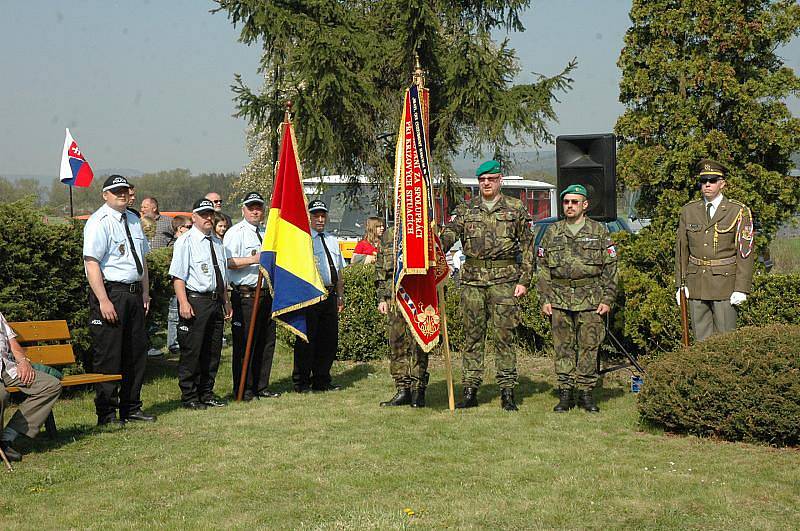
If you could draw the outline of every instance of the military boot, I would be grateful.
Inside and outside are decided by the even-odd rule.
[[[399,388],[394,396],[390,400],[380,403],[380,407],[398,406],[402,406],[411,404],[412,397],[411,392],[409,388]]]
[[[592,413],[596,413],[600,411],[598,407],[595,403],[591,390],[584,390],[580,392],[578,404],[580,408],[588,412]]]
[[[514,396],[514,392],[512,388],[501,389],[501,406],[503,410],[508,411],[518,411],[518,407],[515,403]]]
[[[478,389],[474,387],[465,387],[463,393],[463,400],[456,404],[456,408],[460,409],[477,407],[478,405],[477,395]]]
[[[573,396],[571,388],[560,388],[559,391],[559,402],[553,409],[554,412],[563,413],[574,407]]]
[[[412,390],[410,406],[414,408],[424,408],[426,404],[425,403],[425,395],[426,387],[421,387]]]

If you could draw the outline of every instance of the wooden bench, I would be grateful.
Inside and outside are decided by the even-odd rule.
[[[27,356],[32,362],[55,367],[62,367],[72,365],[76,362],[72,346],[68,341],[72,338],[66,321],[62,320],[47,321],[9,322],[10,327],[17,333],[16,339],[27,350]],[[121,380],[122,376],[118,374],[87,374],[66,375],[61,381],[62,388]],[[54,416],[52,410],[44,425],[49,437],[55,437],[57,432]],[[8,387],[7,392],[17,392],[21,389],[16,387]],[[48,344],[38,344],[44,342]]]

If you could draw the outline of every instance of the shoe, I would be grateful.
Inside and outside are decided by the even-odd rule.
[[[148,415],[144,413],[141,409],[135,411],[130,413],[126,416],[120,419],[125,422],[132,421],[151,422],[155,422],[158,418],[154,415]]]
[[[501,406],[503,410],[508,411],[518,411],[518,407],[515,403],[514,397],[514,393],[513,389],[509,388],[501,389]]]
[[[161,349],[152,348],[148,350],[147,355],[149,357],[158,357],[163,356],[163,353]]]
[[[574,407],[573,396],[573,392],[572,388],[560,388],[559,391],[559,401],[557,405],[553,408],[553,412],[562,413],[566,412]]]
[[[478,389],[475,387],[465,387],[463,393],[463,400],[456,404],[456,408],[460,409],[478,407],[477,394]]]
[[[0,441],[0,448],[3,452],[8,460],[12,462],[17,462],[22,461],[22,454],[11,446],[9,441]]]
[[[406,388],[398,388],[395,394],[392,398],[387,401],[379,403],[381,407],[402,406],[411,404],[412,396],[410,389]]]
[[[202,403],[209,407],[222,407],[227,406],[227,402],[223,400],[219,397],[215,395],[213,395],[205,399],[201,400]]]
[[[413,408],[423,408],[426,406],[425,399],[425,387],[420,387],[420,388],[413,390],[411,394],[411,401],[410,406]]]
[[[203,410],[207,409],[208,406],[204,403],[197,401],[191,401],[187,402],[184,402],[183,405],[184,408],[194,410]]]
[[[307,385],[294,385],[294,389],[293,387],[295,393],[307,393],[311,392],[311,387]]]
[[[591,390],[585,390],[580,392],[580,396],[578,402],[579,407],[584,410],[591,413],[596,413],[600,411],[598,406],[595,404],[593,396]]]
[[[103,426],[114,427],[118,428],[124,426],[125,422],[123,420],[119,419],[115,417],[98,418],[97,426],[101,427]]]
[[[338,385],[332,384],[325,384],[327,385],[319,386],[312,386],[312,390],[318,392],[338,391],[342,389],[342,387]]]
[[[261,391],[256,394],[256,397],[261,398],[276,398],[281,396],[281,394],[277,392],[273,392],[266,389]]]

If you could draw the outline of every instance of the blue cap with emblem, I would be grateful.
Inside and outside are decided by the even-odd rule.
[[[103,192],[118,188],[130,188],[132,187],[126,178],[120,175],[110,175],[106,180],[103,185],[102,191]]]
[[[195,201],[192,212],[199,213],[209,211],[214,211],[214,205],[212,201],[204,198]]]
[[[242,203],[243,205],[247,205],[256,203],[265,204],[265,201],[262,195],[256,192],[249,192],[245,197]]]
[[[328,212],[328,207],[322,200],[316,199],[310,202],[308,206],[308,211],[311,212],[319,211]]]

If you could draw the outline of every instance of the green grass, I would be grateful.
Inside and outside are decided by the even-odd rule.
[[[13,474],[1,472],[0,528],[260,528],[283,529],[491,528],[682,527],[792,529],[800,524],[800,452],[643,431],[639,426],[634,395],[610,381],[600,393],[601,414],[590,416],[578,410],[561,415],[550,412],[556,402],[549,360],[521,361],[520,413],[511,414],[500,411],[497,386],[490,382],[481,389],[481,408],[452,414],[447,410],[443,370],[433,370],[428,409],[380,409],[377,404],[393,393],[385,364],[335,364],[335,379],[346,387],[340,392],[299,395],[290,392],[277,399],[238,404],[199,413],[180,409],[174,367],[168,362],[151,363],[144,393],[146,410],[159,414],[159,422],[111,431],[96,430],[91,393],[75,393],[55,406],[61,436],[52,443],[44,436],[21,446],[27,453]],[[273,374],[278,391],[290,389],[291,356],[285,351],[278,354]],[[230,363],[223,361],[217,388],[222,395],[231,391]]]
[[[791,238],[782,238],[774,240],[770,246],[770,253],[774,262],[773,273],[779,273],[783,274],[792,273],[800,273],[800,238],[795,237]]]

